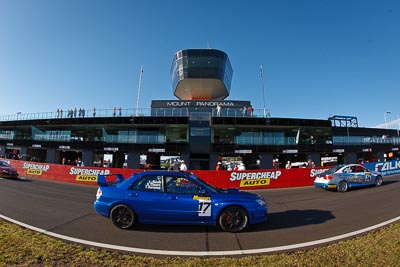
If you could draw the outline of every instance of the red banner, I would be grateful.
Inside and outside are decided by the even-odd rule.
[[[245,171],[226,171],[204,170],[191,170],[196,176],[213,185],[222,188],[238,188],[246,190],[256,189],[279,188],[306,186],[312,185],[316,175],[331,167],[317,167],[315,168],[272,169],[253,170]],[[2,159],[10,163],[11,166],[17,169],[20,176],[31,178],[38,178],[64,182],[83,184],[97,185],[97,175],[102,174],[106,175],[113,174],[121,174],[126,178],[130,177],[133,173],[145,171],[142,169],[109,168],[89,167],[31,162],[16,160]]]

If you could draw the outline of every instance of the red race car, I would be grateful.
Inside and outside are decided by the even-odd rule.
[[[0,160],[0,177],[9,178],[16,178],[18,177],[18,173],[16,169],[10,166],[6,161]]]

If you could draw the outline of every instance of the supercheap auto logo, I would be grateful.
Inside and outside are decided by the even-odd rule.
[[[281,171],[270,171],[272,172],[266,171],[268,172],[232,172],[230,177],[230,181],[240,181],[240,187],[244,187],[259,186],[269,185],[271,179],[276,180],[281,176]]]
[[[97,177],[99,174],[102,175],[106,175],[110,174],[110,170],[89,169],[82,168],[78,168],[72,167],[69,174],[72,175],[76,175],[76,181],[95,182],[97,182]]]
[[[29,175],[35,175],[40,176],[44,173],[42,172],[46,172],[50,169],[50,165],[44,164],[46,165],[41,164],[25,163],[23,165],[23,169],[26,169],[26,174]]]
[[[317,176],[317,175],[325,172],[326,171],[328,170],[326,169],[311,169],[310,174],[310,176],[308,177],[313,178]]]

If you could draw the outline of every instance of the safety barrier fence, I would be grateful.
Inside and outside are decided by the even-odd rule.
[[[204,180],[215,186],[223,188],[237,188],[245,190],[257,189],[280,188],[308,186],[312,185],[316,175],[325,171],[328,167],[317,167],[313,168],[274,169],[238,171],[191,170],[190,171]],[[57,181],[81,184],[97,185],[97,176],[100,174],[121,174],[126,178],[130,177],[133,173],[145,171],[141,169],[111,168],[89,167],[31,162],[16,160],[2,159],[10,163],[10,165],[17,169],[20,176],[31,178],[39,178]],[[400,161],[388,161],[386,162],[378,162],[364,164],[368,169],[381,172],[384,175],[400,174]]]

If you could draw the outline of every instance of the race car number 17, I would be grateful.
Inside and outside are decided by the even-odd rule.
[[[203,200],[199,199],[198,212],[199,216],[211,216],[211,200]]]

